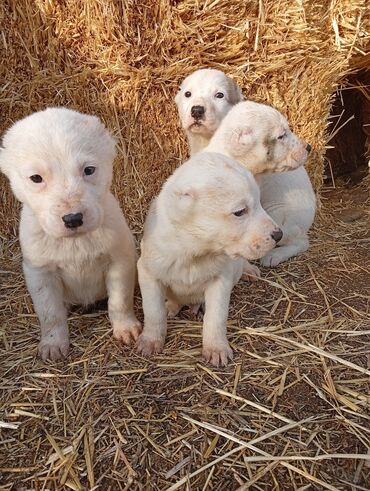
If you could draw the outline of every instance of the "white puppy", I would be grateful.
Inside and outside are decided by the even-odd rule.
[[[203,330],[203,357],[214,365],[225,364],[233,355],[226,336],[226,325],[231,291],[241,276],[245,259],[258,259],[273,248],[282,235],[281,231],[261,207],[258,187],[251,173],[236,162],[221,154],[199,153],[177,169],[164,185],[159,195],[150,208],[145,225],[141,249],[142,254],[138,262],[139,281],[143,300],[144,320],[144,329],[138,340],[138,350],[146,355],[162,351],[167,329],[165,299],[169,302],[171,311],[179,310],[182,306],[205,302],[205,310]]]
[[[239,88],[232,79],[225,75],[222,71],[215,69],[200,69],[185,78],[181,85],[178,93],[175,98],[179,113],[182,125],[186,133],[190,149],[191,156],[192,155],[203,149],[207,144],[223,118],[226,115],[233,105],[243,100],[243,96]]]
[[[275,266],[281,262],[306,251],[309,245],[307,233],[313,222],[316,209],[316,201],[312,186],[306,171],[303,166],[289,172],[265,174],[258,171],[262,158],[262,165],[267,164],[271,153],[275,156],[275,160],[279,161],[279,151],[287,148],[286,143],[293,140],[290,132],[279,132],[284,128],[289,129],[286,120],[273,117],[272,122],[278,123],[269,126],[268,122],[263,122],[263,118],[254,119],[255,115],[249,120],[251,130],[249,135],[238,132],[232,137],[231,141],[237,144],[235,149],[231,143],[226,145],[225,153],[233,156],[242,163],[246,164],[241,155],[245,149],[243,143],[248,143],[250,154],[256,161],[248,157],[248,167],[259,175],[258,180],[261,191],[261,202],[263,207],[283,230],[283,238],[278,247],[271,251],[259,261],[265,266]],[[213,121],[212,127],[213,131],[198,136],[196,132],[190,132],[183,115],[187,106],[182,89],[175,99],[178,107],[182,125],[187,134],[191,155],[205,149],[210,142],[211,138],[225,116],[225,111],[229,112],[232,104],[227,105],[224,112],[218,112]],[[199,70],[187,77],[183,83],[185,87],[188,80],[196,80],[198,84],[192,83],[192,96],[195,100],[200,93],[204,101],[214,101],[214,92],[208,87],[212,82],[213,77],[207,75],[207,70]],[[260,125],[271,134],[267,134],[265,141],[257,141]],[[246,264],[245,273],[258,276],[258,268]],[[238,125],[237,112],[228,119],[228,124]],[[272,168],[270,161],[270,172],[284,171],[284,159],[283,164]],[[252,149],[251,143],[254,139],[257,148]],[[268,118],[272,116],[272,112],[266,112]],[[246,120],[238,122],[245,124]],[[210,146],[207,151],[213,150]],[[219,140],[216,145],[220,144]]]
[[[40,356],[44,359],[56,360],[66,355],[69,347],[69,337],[67,323],[67,308],[69,304],[89,304],[108,297],[108,308],[114,336],[125,343],[137,338],[142,329],[133,312],[133,295],[136,271],[135,263],[136,259],[134,240],[121,211],[118,203],[109,190],[112,177],[112,165],[115,155],[115,144],[108,131],[98,118],[62,108],[51,108],[33,114],[14,124],[5,134],[0,155],[0,168],[8,176],[14,194],[23,204],[20,223],[20,242],[23,254],[23,268],[27,285],[41,326]]]
[[[203,151],[222,153],[239,162],[257,177],[269,173],[295,170],[306,162],[311,147],[292,132],[286,119],[280,112],[270,106],[250,101],[243,101],[232,107],[220,123],[218,128]]]
[[[276,266],[280,263],[305,252],[309,247],[308,231],[312,225],[314,220],[316,209],[316,199],[311,182],[304,167],[302,166],[295,170],[288,172],[263,175],[258,179],[261,193],[261,204],[268,214],[273,218],[283,231],[283,237],[278,246],[260,259],[260,263],[264,266],[272,267]]]

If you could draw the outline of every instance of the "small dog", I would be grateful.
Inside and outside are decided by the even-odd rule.
[[[223,119],[204,151],[222,153],[238,161],[254,174],[261,191],[261,204],[266,211],[283,230],[283,237],[276,248],[259,260],[263,266],[274,266],[308,249],[309,245],[307,233],[314,220],[316,205],[315,195],[306,171],[303,166],[311,149],[309,145],[292,133],[285,117],[278,111],[270,106],[249,101],[243,101],[234,106]],[[246,263],[244,273],[251,278],[260,276],[257,267]]]
[[[9,179],[14,194],[23,204],[20,223],[20,242],[23,255],[23,268],[28,289],[41,325],[41,339],[38,351],[43,360],[57,360],[67,355],[69,347],[69,336],[67,324],[67,309],[70,304],[87,305],[108,297],[108,309],[114,337],[127,344],[136,339],[142,330],[133,310],[133,293],[136,276],[136,256],[134,240],[116,200],[110,192],[112,165],[115,155],[115,143],[108,131],[97,117],[86,115],[64,108],[50,108],[31,115],[15,123],[5,134],[0,155],[0,168]]]
[[[218,127],[223,118],[233,106],[244,99],[241,91],[235,82],[221,71],[216,69],[200,69],[185,78],[175,99],[178,109],[182,125],[186,133],[190,149],[191,156],[192,155],[203,149],[208,143],[210,139]]]
[[[208,145],[204,148],[204,152],[215,152],[224,154],[239,162],[254,174],[256,178],[264,174],[289,171],[296,169],[305,163],[312,147],[296,136],[290,129],[286,118],[278,111],[270,106],[250,101],[244,101],[234,105],[220,123],[218,128],[212,136]]]
[[[141,256],[138,262],[139,282],[143,299],[144,329],[137,342],[139,351],[146,355],[160,352],[164,344],[167,328],[165,299],[168,301],[168,310],[174,315],[182,306],[205,302],[205,312],[203,330],[203,357],[214,365],[226,365],[233,355],[226,336],[226,327],[230,295],[233,287],[239,280],[242,273],[245,259],[258,259],[272,249],[281,238],[282,232],[261,207],[258,187],[251,173],[236,162],[224,155],[203,152],[196,155],[177,169],[164,185],[158,197],[152,204],[146,220],[141,247]]]
[[[307,233],[313,222],[316,209],[316,198],[307,173],[303,166],[285,173],[281,165],[279,169],[270,169],[283,173],[260,174],[258,181],[261,191],[261,202],[263,207],[283,230],[283,238],[277,247],[260,260],[262,265],[272,267],[277,265],[281,262],[306,251],[309,246]],[[189,112],[184,90],[191,81],[191,96],[194,101],[201,96],[204,106],[213,103],[215,98],[213,76],[203,69],[197,71],[190,75],[183,81],[180,92],[176,96],[175,100],[178,107],[181,123],[186,133],[190,149],[190,154],[194,155],[208,146],[213,135],[223,119],[233,106],[244,99],[240,90],[234,93],[240,94],[223,106],[223,111],[215,112],[209,131],[199,133],[189,123],[190,119],[185,117]],[[277,132],[285,127],[275,117],[271,120],[278,123],[276,127],[271,126],[272,135],[267,135],[266,144],[260,143],[257,150],[257,163],[262,151],[268,157],[267,152],[272,151],[276,157],[278,149],[283,149],[286,142],[278,140],[279,136],[289,141],[291,135]],[[246,275],[255,277],[259,275],[258,267],[246,264]],[[258,134],[260,121],[256,122],[252,119],[253,128],[250,136]],[[253,164],[248,159],[248,167],[257,170],[259,165]],[[218,78],[229,78],[223,73],[218,71]],[[277,137],[276,144],[271,142],[274,135]],[[247,142],[252,139],[248,135],[244,135]],[[268,125],[262,123],[263,128],[268,129]]]

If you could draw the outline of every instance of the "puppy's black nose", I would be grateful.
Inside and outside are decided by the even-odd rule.
[[[191,116],[196,119],[198,119],[202,118],[205,112],[205,108],[203,106],[197,105],[196,106],[192,106],[191,111]]]
[[[306,149],[307,152],[310,153],[312,148],[310,144],[307,144]]]
[[[83,214],[81,213],[69,213],[71,214],[63,215],[62,219],[66,228],[75,228],[79,227],[83,225]]]
[[[271,235],[271,236],[276,243],[277,243],[282,239],[283,235],[283,233],[281,229],[275,229]]]

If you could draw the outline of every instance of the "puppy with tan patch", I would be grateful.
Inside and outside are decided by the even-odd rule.
[[[203,357],[214,365],[226,365],[233,354],[226,337],[226,326],[230,296],[233,287],[238,281],[242,273],[245,259],[258,259],[272,249],[282,236],[281,231],[261,207],[258,187],[251,173],[226,156],[214,153],[199,153],[177,169],[164,185],[158,197],[152,204],[146,220],[141,247],[141,256],[138,262],[139,281],[143,300],[144,320],[144,329],[138,340],[138,350],[146,355],[161,352],[167,331],[166,298],[173,312],[184,306],[205,302],[205,312],[203,326]]]
[[[290,129],[286,118],[278,111],[272,107],[267,105],[250,101],[244,101],[235,105],[222,120],[209,142],[203,151],[222,153],[239,162],[257,177],[269,173],[291,171],[303,165],[306,161],[311,148],[308,144],[294,134]]]
[[[39,346],[39,354],[43,360],[56,360],[67,355],[69,347],[69,336],[67,322],[68,306],[72,304],[87,305],[108,297],[108,309],[114,337],[128,344],[139,336],[141,327],[133,312],[133,295],[136,273],[136,257],[134,241],[118,203],[111,193],[112,165],[115,155],[115,143],[108,131],[97,117],[83,114],[65,108],[50,108],[33,114],[14,124],[5,134],[0,155],[0,169],[8,177],[15,196],[23,203],[20,222],[20,242],[23,255],[23,268],[28,289],[41,325],[41,340]]]
[[[290,131],[286,119],[277,111],[269,106],[246,101],[238,104],[225,106],[226,112],[218,113],[219,118],[213,119],[213,131],[198,137],[195,132],[190,133],[183,114],[187,104],[184,91],[180,91],[175,98],[179,111],[180,119],[187,135],[191,155],[207,148],[207,151],[219,151],[231,156],[250,169],[257,177],[261,192],[261,202],[263,207],[283,230],[283,238],[277,247],[259,261],[265,266],[275,266],[291,257],[302,253],[308,249],[309,243],[307,233],[313,222],[316,209],[316,199],[307,173],[302,164],[305,162],[310,146],[301,141]],[[196,99],[200,93],[204,101],[213,101],[214,91],[208,87],[213,78],[207,76],[207,70],[199,70],[186,78],[182,85],[186,87],[188,79],[196,79],[199,85],[192,84],[192,97]],[[258,276],[259,269],[246,263],[246,274]],[[217,130],[224,118],[223,126]],[[202,71],[202,78],[196,75]]]

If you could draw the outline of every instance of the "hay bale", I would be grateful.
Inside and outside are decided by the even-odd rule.
[[[62,2],[46,0],[16,2],[8,0],[0,7],[4,27],[1,47],[3,63],[0,69],[5,82],[0,95],[1,108],[0,131],[4,130],[14,121],[34,111],[53,105],[65,105],[101,116],[117,136],[119,149],[115,170],[114,190],[121,202],[131,224],[136,231],[140,229],[150,199],[159,189],[164,179],[186,156],[184,137],[178,125],[173,97],[181,80],[198,67],[212,66],[224,70],[242,86],[247,97],[272,104],[287,114],[293,128],[313,145],[314,151],[308,167],[316,188],[321,185],[327,123],[332,95],[338,83],[346,73],[352,55],[361,55],[361,48],[365,42],[364,26],[365,0],[345,0],[303,3],[290,0],[283,4],[269,0],[262,1],[218,0],[151,1],[66,0]],[[0,220],[0,229],[4,235],[13,226],[19,210],[8,190],[4,197]]]

